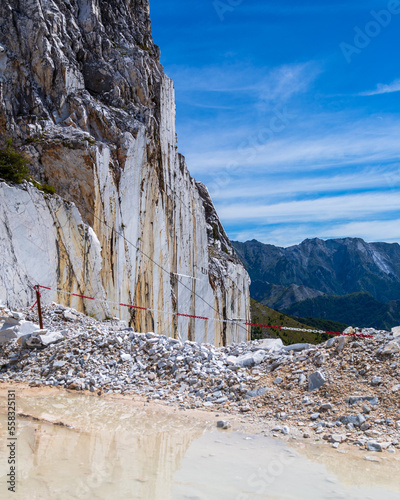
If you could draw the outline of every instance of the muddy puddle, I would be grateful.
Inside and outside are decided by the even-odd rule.
[[[188,418],[182,412],[164,411],[127,402],[60,392],[48,394],[39,392],[32,394],[27,391],[17,399],[18,421],[17,458],[17,494],[9,493],[6,485],[7,461],[5,400],[6,394],[3,390],[0,395],[0,498],[39,500],[99,499],[181,500],[325,499],[400,500],[399,461],[379,458],[380,462],[365,461],[365,454],[354,455],[337,453],[334,449],[312,446],[291,448],[279,440],[236,432],[218,431],[203,419]]]

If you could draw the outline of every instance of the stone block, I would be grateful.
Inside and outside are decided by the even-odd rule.
[[[317,371],[309,375],[309,380],[308,391],[311,392],[318,389],[323,386],[326,382],[326,379],[324,374],[320,371]]]

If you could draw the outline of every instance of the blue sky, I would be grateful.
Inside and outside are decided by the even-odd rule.
[[[306,238],[361,237],[368,241],[400,242],[400,70],[398,54],[400,43],[400,1],[319,1],[203,0],[198,2],[150,0],[153,37],[161,49],[161,60],[166,72],[174,81],[176,90],[178,143],[180,152],[186,156],[188,167],[193,176],[207,185],[230,239],[244,241],[252,239],[281,246],[297,244]]]

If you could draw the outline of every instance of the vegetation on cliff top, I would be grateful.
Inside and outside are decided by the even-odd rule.
[[[324,295],[316,298],[303,301],[293,305],[289,308],[285,309],[285,314],[298,317],[317,317],[327,320],[333,320],[353,326],[364,327],[370,327],[378,329],[390,330],[391,328],[400,324],[400,300],[383,303],[374,298],[370,293],[364,292],[360,292],[342,296]]]
[[[313,344],[317,344],[329,339],[331,337],[326,334],[318,334],[299,331],[282,330],[276,329],[256,327],[252,327],[252,339],[267,338],[281,338],[285,345],[305,342]],[[315,327],[300,322],[293,318],[251,299],[251,311],[252,323],[272,325],[275,326],[282,326],[295,327],[303,329],[314,329]],[[321,328],[324,330],[331,330],[327,328]],[[323,322],[319,323],[322,327]]]

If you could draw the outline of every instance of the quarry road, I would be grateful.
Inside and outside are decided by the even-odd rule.
[[[32,388],[17,384],[0,384],[0,482],[1,498],[54,500],[75,499],[105,499],[176,500],[193,499],[204,500],[303,499],[400,499],[400,486],[397,473],[399,461],[396,455],[384,458],[380,453],[371,457],[349,448],[339,452],[333,448],[283,441],[239,425],[239,421],[232,420],[232,430],[216,430],[217,415],[194,410],[190,412],[180,411],[173,407],[146,403],[140,399],[108,398],[77,394],[51,388]],[[16,391],[16,427],[17,431],[16,476],[16,494],[7,491],[7,393],[11,389]]]

